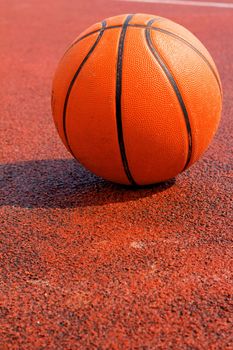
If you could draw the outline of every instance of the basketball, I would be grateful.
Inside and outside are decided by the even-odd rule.
[[[71,154],[84,166],[95,174],[113,182],[130,185],[146,185],[165,181],[174,177],[189,167],[198,160],[210,144],[219,124],[222,102],[222,92],[220,78],[214,62],[206,48],[194,35],[182,26],[162,17],[143,14],[114,16],[94,25],[79,35],[67,50],[59,63],[54,77],[52,91],[52,108],[55,125],[64,144]]]

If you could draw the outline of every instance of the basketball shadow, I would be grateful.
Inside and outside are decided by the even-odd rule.
[[[117,185],[97,177],[86,170],[74,160],[70,159],[58,159],[54,160],[49,160],[29,161],[0,165],[1,181],[1,191],[0,206],[17,206],[27,208],[70,208],[92,206],[100,206],[108,203],[121,202],[136,200],[143,197],[147,197],[159,192],[163,191],[170,187],[175,183],[174,179],[164,183],[135,189],[127,186]]]

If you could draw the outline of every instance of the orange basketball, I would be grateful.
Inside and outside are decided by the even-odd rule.
[[[217,129],[220,118],[222,101],[221,82],[214,62],[207,50],[196,37],[183,27],[167,19],[150,15],[137,14],[116,16],[94,25],[82,33],[66,51],[57,68],[53,82],[52,105],[54,120],[61,139],[73,156],[92,172],[104,178],[121,184],[144,185],[168,180],[186,169],[196,161],[206,149]]]

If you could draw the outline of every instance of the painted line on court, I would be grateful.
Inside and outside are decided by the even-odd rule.
[[[173,5],[193,6],[202,7],[211,7],[220,8],[233,9],[233,3],[228,3],[212,2],[194,1],[176,0],[121,0],[119,1],[134,2],[154,3]]]

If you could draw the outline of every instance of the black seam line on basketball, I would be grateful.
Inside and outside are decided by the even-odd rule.
[[[79,38],[70,45],[65,52],[65,53],[71,49],[74,45],[83,39],[102,30],[102,28],[100,28],[86,34],[80,38]],[[107,27],[103,30],[110,29],[118,28],[122,27],[122,24],[118,25],[116,25]],[[154,17],[154,20],[157,22],[155,23],[160,22],[164,20],[164,18],[160,17]],[[144,25],[137,24],[131,25],[129,24],[128,26],[142,27],[143,28],[146,26]]]
[[[148,25],[136,24],[128,24],[128,27],[145,28],[149,28],[153,30],[158,31],[174,38],[181,41],[195,51],[205,62],[209,67],[213,74],[218,84],[221,96],[222,96],[222,89],[220,81],[214,69],[211,64],[208,60],[202,53],[186,40],[178,35],[176,34],[161,28],[149,26]],[[106,30],[111,29],[120,28],[123,26],[121,25],[116,25],[114,26],[110,26],[103,29],[98,29],[87,34],[76,40],[66,51],[64,55],[76,44],[80,41],[88,37],[93,34],[97,33],[102,30]]]
[[[72,79],[68,88],[65,100],[63,110],[63,130],[66,142],[69,149],[72,155],[76,158],[71,148],[69,143],[68,138],[66,127],[66,114],[69,97],[73,86],[81,70],[88,59],[95,49],[99,42],[101,38],[104,33],[104,29],[106,25],[106,23],[104,20],[102,23],[102,30],[100,31],[98,36],[94,43],[87,54],[82,61]]]
[[[122,161],[125,173],[129,181],[132,185],[137,185],[131,174],[129,167],[127,158],[126,153],[124,141],[122,121],[122,108],[121,104],[122,86],[122,74],[123,56],[124,46],[127,28],[130,20],[132,19],[133,15],[128,15],[124,23],[123,24],[120,36],[118,47],[117,63],[116,76],[116,118],[117,128],[118,140],[120,151]]]
[[[186,126],[188,138],[188,153],[185,165],[183,170],[185,170],[187,167],[190,161],[192,152],[192,140],[191,127],[187,110],[185,105],[183,99],[176,82],[171,72],[168,68],[166,64],[154,46],[152,42],[151,35],[151,28],[146,28],[145,31],[146,40],[149,48],[155,58],[163,70],[167,77],[176,95],[180,105],[184,118]],[[150,25],[154,22],[150,21],[147,25]]]
[[[86,34],[79,38],[70,45],[66,50],[63,56],[64,57],[69,50],[79,42],[88,37],[99,32],[106,31],[104,30],[108,28],[105,28],[101,27],[103,28],[97,29],[95,30]],[[108,27],[109,29],[111,28],[109,27]]]
[[[205,62],[209,67],[215,77],[216,80],[219,87],[219,89],[222,96],[222,91],[221,84],[217,75],[215,71],[210,63],[206,57],[197,49],[191,44],[183,38],[173,33],[168,31],[161,28],[155,27],[151,27],[152,30],[158,31],[167,35],[173,37],[178,40],[179,40],[188,46],[196,52]]]
[[[86,34],[79,38],[70,45],[65,52],[65,53],[69,51],[73,46],[82,40],[92,35],[93,34],[95,34],[102,30],[103,30],[102,28],[100,28]],[[128,24],[128,27],[134,27],[143,28],[147,28],[147,26],[146,25],[138,24]],[[121,24],[119,25],[115,25],[107,27],[106,28],[105,26],[104,31],[110,29],[120,28],[124,25]]]

